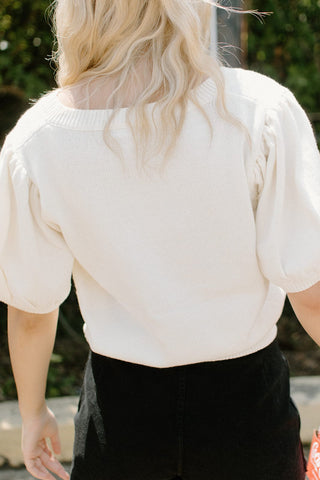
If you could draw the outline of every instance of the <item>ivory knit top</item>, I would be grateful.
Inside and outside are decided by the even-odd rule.
[[[233,358],[252,353],[268,345],[276,335],[276,323],[282,311],[285,293],[305,290],[320,280],[320,159],[313,132],[306,115],[291,92],[269,78],[251,71],[223,67],[228,111],[243,122],[251,137],[251,147],[244,130],[219,117],[215,106],[216,90],[213,80],[207,79],[194,90],[213,124],[213,138],[202,114],[190,100],[183,130],[163,176],[153,175],[148,177],[137,172],[134,145],[130,130],[125,121],[126,108],[122,108],[113,124],[113,133],[123,148],[126,170],[122,169],[120,160],[106,145],[103,139],[103,130],[111,110],[79,110],[64,106],[59,98],[59,89],[50,92],[35,103],[21,118],[7,137],[0,156],[0,300],[26,312],[47,313],[58,307],[68,295],[73,276],[84,324],[85,335],[93,351],[122,360],[158,367]],[[161,162],[160,156],[151,160]]]

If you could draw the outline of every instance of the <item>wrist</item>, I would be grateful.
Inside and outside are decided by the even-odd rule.
[[[45,399],[44,399],[36,405],[31,406],[29,405],[23,405],[25,404],[19,402],[19,407],[20,413],[22,420],[24,423],[32,420],[38,418],[47,413],[48,410]]]

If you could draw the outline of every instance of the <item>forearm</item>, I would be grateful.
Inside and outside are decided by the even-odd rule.
[[[305,306],[297,305],[293,302],[291,302],[296,315],[299,321],[303,327],[312,339],[320,346],[320,310],[309,308]]]
[[[300,323],[313,340],[320,346],[320,282],[319,282],[306,290],[295,293],[288,293],[288,297],[296,315]]]
[[[55,339],[58,315],[58,310],[54,311],[49,314],[40,315],[30,314],[8,306],[8,338],[11,362],[17,389],[21,415],[23,419],[30,418],[39,414],[45,405],[45,395],[48,369]]]

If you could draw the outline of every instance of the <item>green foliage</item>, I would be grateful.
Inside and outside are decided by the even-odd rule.
[[[16,86],[24,92],[28,98],[39,96],[39,93],[52,88],[55,84],[53,71],[49,65],[48,59],[51,55],[53,38],[50,25],[46,20],[45,14],[50,4],[50,0],[2,0],[0,4],[0,86]]]
[[[264,22],[260,23],[253,15],[248,20],[249,24],[248,47],[248,67],[270,76],[292,90],[303,107],[309,112],[320,112],[320,84],[319,80],[320,68],[320,0],[290,0],[290,2],[283,2],[283,0],[265,0],[262,5],[260,0],[252,0],[249,7],[274,13],[269,17],[265,17]]]

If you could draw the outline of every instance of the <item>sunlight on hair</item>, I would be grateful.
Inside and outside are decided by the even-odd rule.
[[[95,94],[108,89],[104,107],[112,111],[104,129],[104,140],[111,150],[124,162],[121,147],[112,133],[112,122],[121,108],[127,108],[126,118],[134,139],[139,170],[144,170],[149,160],[165,149],[162,167],[167,163],[183,128],[188,102],[193,102],[206,118],[213,140],[213,125],[194,93],[197,86],[209,77],[213,80],[217,89],[216,108],[221,117],[240,128],[244,128],[239,121],[228,113],[225,102],[224,78],[220,67],[223,63],[219,55],[214,59],[210,54],[210,21],[213,7],[222,8],[229,13],[251,13],[260,17],[266,14],[248,10],[241,10],[208,0],[103,0],[55,0],[52,5],[53,20],[57,43],[53,58],[57,66],[57,83],[60,88],[82,99],[76,108],[93,108]],[[151,118],[147,111],[151,103],[153,107]]]

